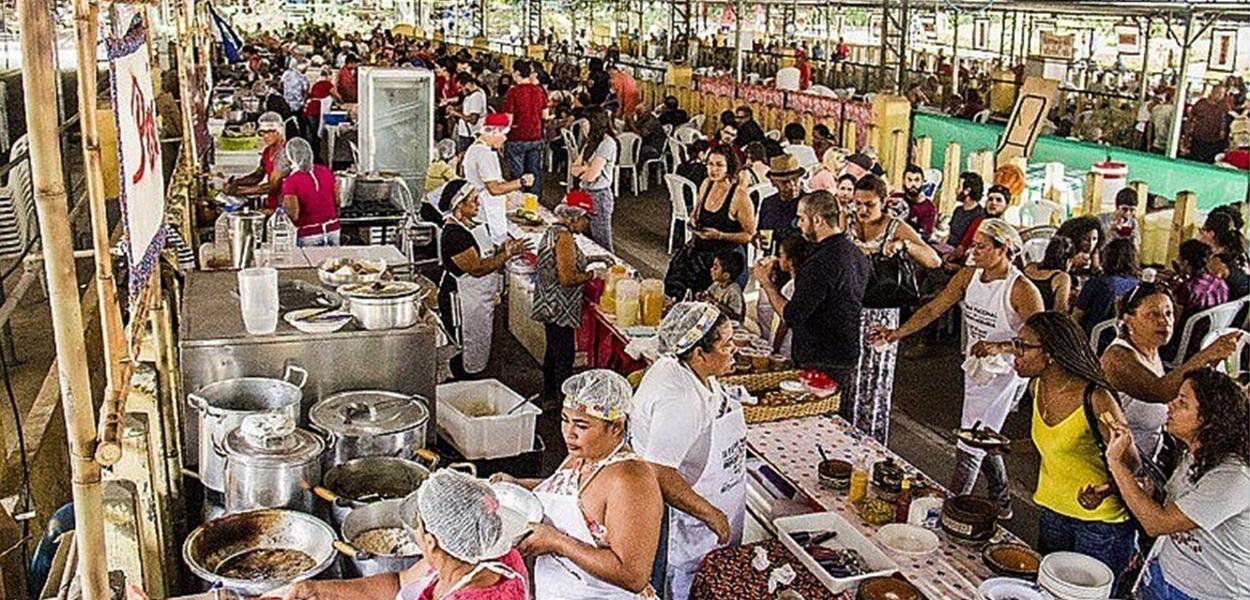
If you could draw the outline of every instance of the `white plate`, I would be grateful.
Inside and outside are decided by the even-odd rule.
[[[798,380],[785,380],[779,383],[780,390],[790,393],[803,393],[807,391],[807,386],[802,382]]]
[[[337,331],[353,320],[349,313],[336,310],[323,314],[327,317],[341,314],[343,318],[330,318],[314,321],[305,321],[304,318],[319,313],[323,313],[325,309],[317,308],[310,308],[291,311],[284,314],[283,319],[298,330],[305,333],[328,333]]]
[[[922,556],[930,553],[938,549],[940,545],[940,540],[933,532],[925,528],[903,523],[892,523],[884,526],[877,532],[876,537],[881,544],[892,551],[909,556]]]
[[[1035,584],[1021,579],[1006,577],[996,577],[985,580],[978,589],[978,600],[1052,600],[1052,596]]]
[[[533,492],[519,485],[502,481],[490,484],[501,506],[511,509],[525,516],[528,523],[542,522],[544,511],[542,503]]]

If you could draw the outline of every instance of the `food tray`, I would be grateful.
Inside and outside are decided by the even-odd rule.
[[[789,370],[732,375],[719,378],[721,383],[727,386],[732,385],[741,385],[751,394],[756,395],[762,392],[779,389],[781,382],[787,380],[799,380],[801,371],[792,369]]]
[[[492,459],[515,456],[532,450],[537,416],[543,411],[496,379],[480,380],[445,383],[437,386],[436,395],[438,404],[437,423],[439,430],[446,435],[453,447],[469,460]],[[470,416],[471,409],[479,406],[490,407],[491,416]],[[524,401],[523,406],[511,414],[505,414],[508,410]]]
[[[840,406],[840,393],[835,393],[823,398],[817,398],[809,394],[801,397],[809,400],[786,404],[774,405],[744,405],[744,416],[747,423],[759,423],[836,413]]]
[[[891,575],[898,570],[898,565],[879,548],[842,517],[835,512],[821,512],[775,519],[774,524],[780,541],[807,569],[831,591],[836,593],[855,588],[863,580],[875,577]],[[835,578],[823,568],[791,537],[791,532],[808,532],[813,531],[834,531],[838,533],[834,541],[824,544],[855,550],[863,559],[868,572],[857,576],[842,578]]]

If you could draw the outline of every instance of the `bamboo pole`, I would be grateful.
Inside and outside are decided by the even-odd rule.
[[[1147,215],[1149,209],[1148,202],[1148,184],[1143,181],[1138,180],[1129,182],[1129,187],[1134,190],[1136,197],[1136,203],[1134,213],[1137,223],[1139,229],[1144,228],[1145,222],[1144,220]]]
[[[914,157],[913,161],[923,169],[929,169],[932,165],[932,158],[933,140],[931,137],[923,136],[915,139],[914,152]]]
[[[1085,177],[1084,195],[1081,214],[1087,216],[1097,216],[1100,211],[1104,189],[1104,180],[1102,174],[1090,171]]]
[[[943,164],[943,177],[940,191],[939,214],[945,215],[953,212],[957,199],[957,194],[960,184],[959,180],[961,157],[961,147],[957,142],[951,141],[946,148]]]
[[[1171,224],[1166,265],[1171,265],[1179,257],[1179,247],[1183,241],[1192,237],[1191,232],[1196,220],[1196,214],[1197,198],[1195,193],[1190,191],[1181,191],[1175,201],[1173,217]]]
[[[195,75],[194,56],[194,39],[195,23],[194,0],[186,0],[181,3],[182,10],[176,12],[177,32],[175,51],[180,87],[180,102],[182,117],[183,140],[181,146],[184,160],[193,173],[198,172],[193,119],[193,100]]]
[[[46,259],[45,268],[67,435],[77,535],[75,539],[80,560],[78,568],[82,597],[87,600],[109,599],[100,469],[94,458],[96,428],[87,363],[83,321],[77,288],[71,230],[67,210],[67,197],[61,170],[61,152],[56,120],[46,118],[46,107],[54,105],[56,75],[52,65],[53,28],[50,17],[52,8],[50,0],[20,0],[18,6],[22,54],[22,71],[32,179],[39,225]]]

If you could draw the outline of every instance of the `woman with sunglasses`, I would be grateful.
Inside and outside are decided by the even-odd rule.
[[[1106,491],[1112,478],[1096,441],[1109,439],[1111,429],[1100,421],[1103,415],[1117,422],[1123,419],[1109,383],[1080,326],[1069,315],[1047,310],[1030,317],[1013,341],[1014,367],[1019,376],[1029,378],[1033,402],[1031,438],[1040,456],[1040,466],[1034,500],[1040,511],[1038,551],[1043,554],[1060,551],[1078,552],[1098,559],[1109,567],[1118,580],[1112,591],[1114,598],[1120,575],[1125,571],[1135,550],[1135,527],[1120,497],[1103,493],[1091,496],[1088,491]]]
[[[1230,377],[1207,368],[1185,373],[1176,397],[1168,404],[1166,428],[1185,447],[1181,461],[1165,486],[1166,496],[1162,503],[1152,499],[1152,490],[1144,489],[1134,475],[1139,461],[1131,430],[1120,424],[1114,425],[1106,453],[1110,470],[1124,502],[1148,535],[1160,537],[1149,553],[1134,596],[1140,600],[1176,600],[1250,598],[1250,402],[1243,387]]]
[[[1036,288],[1012,263],[1022,248],[1021,238],[1012,225],[1000,219],[986,219],[980,223],[971,248],[972,265],[961,269],[940,293],[897,329],[878,328],[870,333],[870,342],[880,344],[897,342],[921,330],[957,304],[962,304],[967,330],[967,358],[964,379],[964,397],[961,418],[961,428],[983,427],[999,432],[1019,395],[1023,382],[1010,368],[1005,370],[989,356],[1003,356],[1008,364],[1012,360],[1010,342],[1017,334],[1024,321],[1042,309],[1042,299]],[[981,471],[986,471],[990,494],[999,507],[1000,519],[1010,519],[1012,512],[1005,462],[1000,454],[986,455],[985,451],[959,442],[956,467],[949,489],[956,494],[970,494]],[[982,361],[983,370],[974,361]],[[970,371],[980,371],[975,378]]]
[[[1178,368],[1166,373],[1159,350],[1174,336],[1175,308],[1169,288],[1161,283],[1147,282],[1138,285],[1123,297],[1118,306],[1119,328],[1118,336],[1103,353],[1101,363],[1110,383],[1117,389],[1126,420],[1141,455],[1153,460],[1158,458],[1163,438],[1162,433],[1167,416],[1167,404],[1176,396],[1187,373],[1224,361],[1232,355],[1242,334],[1230,333],[1217,338],[1212,344],[1196,353]]]

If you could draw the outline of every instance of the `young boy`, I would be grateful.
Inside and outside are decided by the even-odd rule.
[[[736,322],[740,322],[744,319],[745,305],[742,289],[736,281],[745,268],[745,259],[739,252],[729,251],[719,255],[714,258],[710,271],[712,283],[706,291],[705,295],[709,301],[718,305],[730,319]]]

